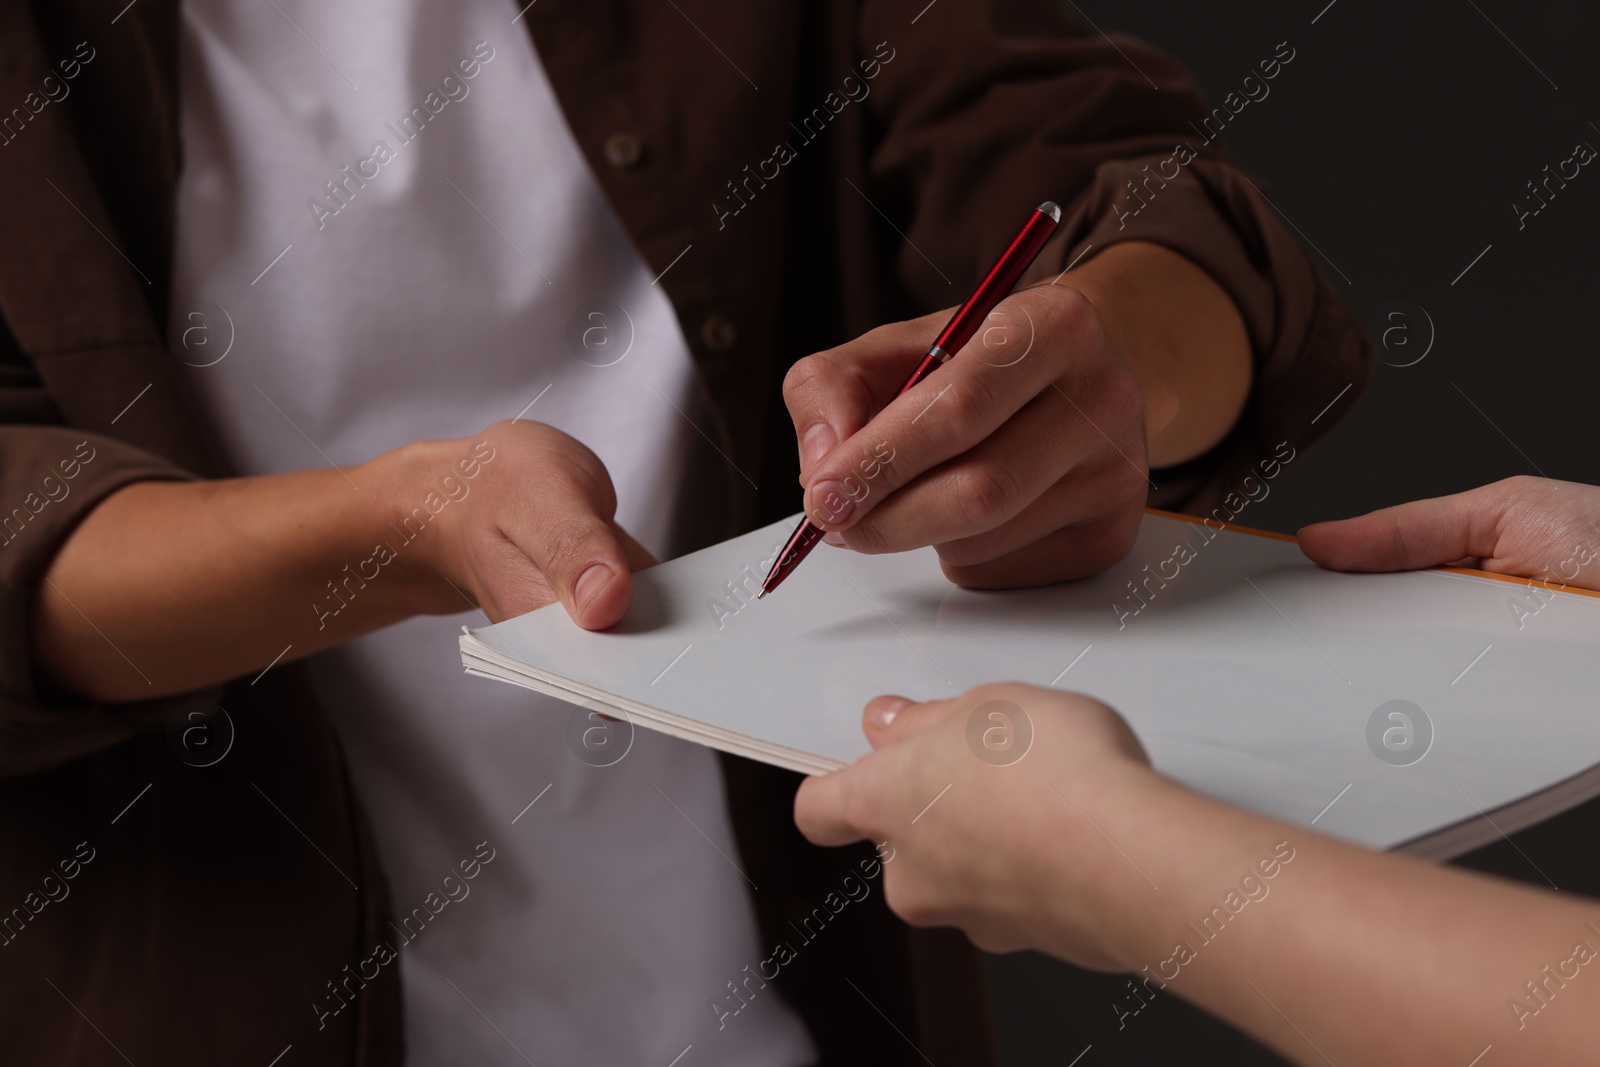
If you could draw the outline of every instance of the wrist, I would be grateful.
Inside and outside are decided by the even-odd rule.
[[[1139,305],[1139,296],[1130,283],[1130,259],[1134,244],[1116,245],[1051,283],[1057,287],[1073,290],[1087,300],[1113,350],[1137,382],[1143,398],[1143,416],[1148,454],[1180,416],[1181,398],[1171,379],[1153,355],[1162,345],[1152,317]],[[1151,467],[1158,465],[1152,457]]]
[[[1209,273],[1180,253],[1152,242],[1130,241],[1109,246],[1057,281],[1084,294],[1098,313],[1108,340],[1144,390],[1148,454],[1151,468],[1171,466],[1200,456],[1223,439],[1242,415],[1253,381],[1252,349],[1244,319],[1233,299]]]
[[[472,522],[483,522],[484,510],[472,501],[474,492],[491,492],[485,472],[496,459],[495,427],[468,438],[417,441],[374,458],[366,475],[378,490],[380,542],[373,548],[374,559],[392,579],[393,588],[404,597],[405,614],[453,614],[479,606],[471,597],[484,594],[476,584],[469,545]]]
[[[1215,961],[1230,954],[1210,946],[1222,933],[1247,912],[1260,912],[1259,903],[1285,882],[1284,871],[1313,834],[1199,794],[1157,774],[1137,806],[1130,804],[1129,824],[1151,828],[1129,853],[1153,884],[1141,881],[1142,892],[1128,893],[1103,903],[1112,919],[1106,926],[1124,968],[1165,984],[1187,974],[1192,995],[1196,981],[1187,965],[1204,954],[1214,961],[1203,973],[1215,974]],[[1249,918],[1245,924],[1260,931],[1260,918]],[[1240,945],[1237,933],[1224,943]]]
[[[373,532],[373,544],[362,544],[362,558],[358,566],[364,575],[382,575],[381,581],[398,617],[463,610],[471,605],[440,580],[447,541],[439,521],[443,510],[437,504],[443,498],[434,485],[455,451],[466,452],[467,443],[453,440],[424,440],[413,442],[377,456],[351,474],[358,485],[375,490],[375,497],[363,524]]]
[[[1162,891],[1168,889],[1158,868],[1161,833],[1151,833],[1170,819],[1171,809],[1189,794],[1143,763],[1127,760],[1104,768],[1091,779],[1072,784],[1058,778],[1049,785],[1055,816],[1043,837],[1082,842],[1085,848],[1040,848],[1033,887],[1037,914],[1046,917],[1040,948],[1061,958],[1113,971],[1138,970],[1150,943],[1149,930],[1161,927]],[[1080,953],[1088,934],[1096,950],[1096,961],[1085,961]]]

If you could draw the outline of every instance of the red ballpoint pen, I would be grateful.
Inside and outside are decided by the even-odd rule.
[[[981,282],[945,326],[896,395],[903,394],[924,380],[970,341],[982,323],[1012,290],[1059,224],[1061,212],[1055,202],[1047,201],[1037,207]],[[823,537],[826,531],[806,518],[800,524],[777,557],[762,584],[758,599],[781,584]]]

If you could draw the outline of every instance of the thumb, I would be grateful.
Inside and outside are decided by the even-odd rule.
[[[632,600],[631,564],[649,558],[640,556],[640,546],[610,521],[606,501],[591,498],[598,492],[594,487],[551,475],[531,512],[538,517],[532,529],[516,530],[513,539],[580,627],[592,630],[603,629],[619,621]]]
[[[628,559],[614,526],[591,516],[590,521],[570,518],[543,558],[535,555],[534,560],[576,624],[586,629],[603,629],[619,621],[631,602],[632,584]]]
[[[899,696],[880,696],[869,702],[864,709],[862,719],[864,732],[874,750],[903,741],[931,726],[937,720],[938,712],[948,706],[950,701],[915,702]]]
[[[1310,525],[1299,531],[1300,548],[1309,559],[1326,568],[1348,571],[1377,572],[1419,569],[1471,558],[1490,558],[1496,555],[1504,502],[1501,496],[1478,489],[1454,495],[1405,503],[1353,518]]]

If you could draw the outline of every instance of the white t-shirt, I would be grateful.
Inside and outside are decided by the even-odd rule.
[[[673,550],[665,541],[696,431],[676,408],[699,420],[693,365],[673,312],[586,167],[510,0],[184,1],[182,121],[185,151],[173,285],[174,345],[239,470],[252,474],[356,463],[416,439],[465,437],[519,413],[569,432],[602,457],[618,489],[619,521],[657,555]],[[614,766],[583,763],[567,742],[573,708],[539,695],[463,675],[455,640],[467,615],[413,619],[311,659],[315,681],[344,741],[391,886],[398,926],[393,931],[403,986],[409,1063],[798,1066],[816,1058],[805,1028],[770,987],[722,1023],[710,1006],[763,957],[713,754],[644,729]],[[491,855],[466,882],[459,865]],[[331,996],[308,1007],[308,1016],[338,1007]],[[351,891],[330,869],[328,893]]]

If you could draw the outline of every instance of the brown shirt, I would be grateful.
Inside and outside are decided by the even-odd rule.
[[[283,1064],[393,1065],[401,1059],[400,995],[394,971],[361,985],[345,977],[385,934],[389,895],[336,740],[300,669],[291,663],[190,698],[102,706],[42,688],[30,663],[29,612],[46,566],[76,523],[108,494],[136,480],[228,474],[164,344],[179,142],[176,0],[0,1],[0,520],[0,1033],[17,1063],[268,1063],[291,1045]],[[1302,447],[1351,403],[1372,368],[1372,353],[1344,306],[1246,179],[1195,129],[1207,113],[1193,84],[1170,59],[1130,39],[1113,43],[1064,20],[1048,0],[943,3],[915,18],[922,3],[699,0],[540,0],[522,17],[594,175],[672,301],[717,411],[719,444],[765,491],[730,473],[728,533],[796,510],[794,441],[777,386],[792,360],[883,322],[957,303],[1033,203],[1053,198],[1067,207],[1063,227],[1033,272],[1039,279],[1123,239],[1158,241],[1214,275],[1243,312],[1255,353],[1255,387],[1238,429],[1207,457],[1158,476],[1163,507],[1210,507],[1280,440]],[[827,1063],[985,1063],[988,1039],[974,957],[958,934],[908,931],[886,912],[879,892],[785,971],[779,991],[804,1013]],[[788,820],[795,777],[731,758],[723,763],[742,859],[754,881],[764,942],[824,899],[849,855],[809,847]],[[1129,182],[1172,173],[1179,143],[1195,152],[1135,216]],[[206,721],[227,757],[205,766],[181,732]],[[346,992],[351,1008],[317,1026],[331,987]],[[1354,388],[1314,427],[1310,420],[1351,382]]]

